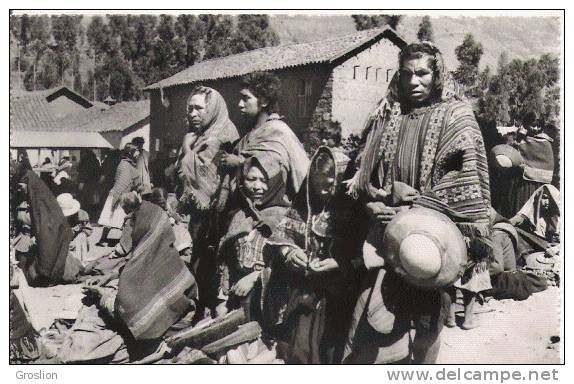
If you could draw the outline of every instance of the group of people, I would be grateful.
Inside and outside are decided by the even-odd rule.
[[[20,267],[30,285],[46,286],[84,280],[86,302],[65,340],[58,357],[60,362],[130,362],[156,351],[164,338],[205,318],[219,318],[240,307],[261,325],[264,338],[276,345],[277,357],[288,363],[435,363],[440,349],[440,335],[444,325],[456,326],[452,310],[461,290],[466,311],[463,328],[474,328],[473,304],[481,295],[494,289],[491,276],[513,273],[526,245],[542,237],[548,246],[559,242],[559,192],[545,184],[517,215],[506,220],[491,208],[489,165],[483,139],[472,109],[446,69],[439,49],[430,42],[409,44],[399,53],[399,67],[384,97],[367,119],[363,144],[353,159],[341,146],[340,124],[332,122],[321,131],[322,144],[310,158],[299,140],[279,114],[280,82],[272,73],[258,72],[242,77],[238,108],[251,129],[243,137],[229,117],[226,101],[215,89],[197,85],[188,97],[186,118],[188,129],[180,149],[169,156],[170,162],[156,173],[139,139],[123,148],[98,222],[104,229],[99,245],[108,245],[111,229],[121,229],[121,237],[110,256],[95,261],[77,254],[88,251],[89,218],[69,192],[56,197],[24,162],[14,166],[15,201],[21,200],[26,214],[15,213],[19,234],[14,244]],[[81,153],[79,200],[89,205],[88,192],[95,190],[97,158]],[[430,214],[441,224],[429,228],[420,226]],[[461,243],[458,249],[445,245],[442,236]],[[522,241],[518,230],[531,237]],[[510,235],[507,227],[518,228]]]

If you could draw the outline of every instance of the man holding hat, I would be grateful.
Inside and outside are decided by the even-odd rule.
[[[470,105],[461,98],[459,88],[446,70],[441,53],[431,42],[409,44],[399,53],[399,70],[389,85],[388,92],[367,121],[367,136],[365,148],[359,156],[360,167],[356,175],[348,181],[349,193],[365,202],[371,225],[363,250],[363,259],[370,272],[365,283],[367,288],[358,299],[345,351],[345,363],[395,363],[400,362],[435,363],[440,349],[440,334],[451,302],[444,289],[453,285],[465,269],[484,268],[484,259],[491,253],[489,212],[490,198],[488,166],[482,135]],[[410,342],[411,324],[416,333]],[[472,260],[467,266],[467,257]]]

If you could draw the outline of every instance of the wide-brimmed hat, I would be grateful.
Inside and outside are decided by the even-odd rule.
[[[453,222],[446,215],[430,209],[417,207],[397,214],[386,227],[381,244],[382,248],[382,253],[396,273],[412,284],[421,287],[444,287],[453,284],[462,274],[467,263],[467,250],[466,243],[462,234]]]
[[[505,144],[501,144],[492,148],[491,153],[491,157],[493,162],[496,167],[501,168],[510,168],[517,167],[524,163],[522,156],[519,151],[515,148],[509,145]]]
[[[70,193],[64,193],[57,196],[57,201],[66,217],[71,216],[78,212],[80,208],[80,204],[79,201],[75,200]]]

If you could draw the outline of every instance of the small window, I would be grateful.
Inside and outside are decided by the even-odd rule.
[[[365,80],[368,80],[369,78],[369,73],[372,67],[368,66],[367,68],[366,66],[365,76]]]
[[[301,117],[308,117],[311,112],[311,105],[310,107],[312,92],[312,81],[303,79],[299,81],[298,90],[298,115]]]
[[[358,65],[353,67],[353,79],[357,79],[358,73],[360,66],[359,67]]]
[[[160,140],[161,139],[157,138],[155,140],[155,150],[156,152],[160,151]]]
[[[389,82],[390,80],[390,78],[389,77],[392,70],[393,69],[387,69],[386,72],[386,82]]]

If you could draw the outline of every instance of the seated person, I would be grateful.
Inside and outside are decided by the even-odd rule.
[[[534,251],[539,250],[543,251],[549,246],[560,242],[560,193],[558,189],[549,184],[545,184],[534,192],[534,193],[520,210],[510,221],[518,230],[519,234],[526,235],[521,237],[527,242]]]
[[[73,238],[69,246],[69,255],[73,257],[80,262],[82,271],[92,263],[92,247],[88,239],[92,232],[92,229],[89,223],[89,215],[85,211],[81,209],[79,201],[75,200],[72,195],[68,193],[64,193],[57,197],[57,201],[61,208],[73,232]]]
[[[228,231],[220,241],[219,258],[223,265],[223,271],[220,286],[221,297],[227,300],[218,307],[218,315],[225,313],[229,309],[237,308],[240,300],[250,295],[257,283],[266,264],[263,250],[267,242],[266,238],[286,213],[288,206],[284,198],[287,178],[287,173],[276,157],[262,153],[248,159],[243,165],[239,178],[240,207],[233,215]]]
[[[495,275],[502,272],[509,272],[517,270],[517,261],[518,257],[517,250],[518,235],[513,225],[506,219],[491,208],[491,217],[493,224],[493,230],[492,234],[493,244],[493,259],[490,264],[489,268],[489,272],[491,276]]]
[[[60,352],[60,360],[64,362],[102,362],[135,361],[154,351],[170,328],[180,321],[186,321],[193,310],[196,293],[195,279],[186,267],[173,246],[175,239],[169,219],[164,210],[152,203],[145,201],[135,192],[122,194],[121,202],[123,209],[128,213],[133,213],[132,245],[133,250],[117,273],[93,279],[85,286],[86,302],[93,304],[82,308],[78,319],[68,335]]]
[[[56,199],[45,183],[32,171],[19,166],[13,177],[28,204],[29,208],[31,235],[35,238],[36,250],[33,255],[27,261],[25,265],[20,265],[30,286],[50,286],[59,284],[75,282],[80,271],[79,264],[75,258],[69,256],[69,244],[73,239],[73,232]]]

